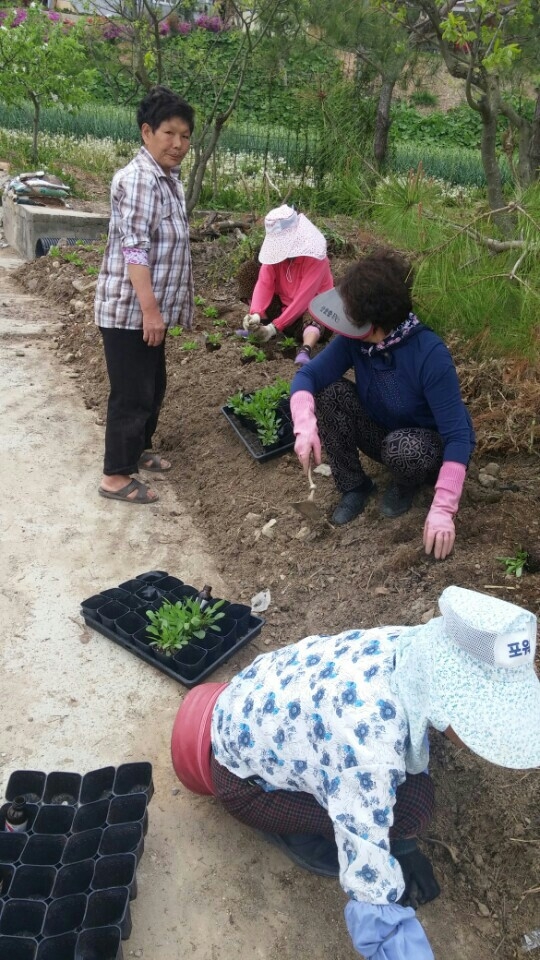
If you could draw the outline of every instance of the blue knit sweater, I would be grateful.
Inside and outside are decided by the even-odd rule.
[[[337,334],[325,349],[295,375],[291,388],[291,394],[302,390],[315,395],[340,378],[350,369],[354,370],[357,390],[362,407],[377,424],[388,431],[409,427],[427,428],[438,432],[444,443],[443,460],[462,463],[467,465],[475,445],[475,436],[470,417],[462,399],[458,380],[452,357],[442,340],[430,329],[420,324],[398,343],[382,351],[367,352],[366,344]]]

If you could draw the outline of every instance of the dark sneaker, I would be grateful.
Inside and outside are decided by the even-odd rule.
[[[384,493],[381,505],[381,511],[384,516],[391,518],[397,517],[405,513],[411,508],[417,488],[394,483],[390,485]]]
[[[317,875],[335,878],[339,877],[339,865],[337,847],[335,840],[330,840],[320,835],[306,834],[295,834],[285,835],[262,833],[261,835],[268,841],[276,846],[298,866]]]
[[[350,522],[363,512],[365,508],[368,498],[374,493],[376,488],[374,483],[369,478],[364,485],[349,492],[343,495],[340,502],[334,511],[331,520],[335,525],[343,525]]]

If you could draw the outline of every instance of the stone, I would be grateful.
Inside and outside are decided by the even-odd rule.
[[[275,536],[275,528],[277,521],[274,517],[264,524],[260,531],[261,535],[271,539]]]
[[[486,474],[490,475],[494,477],[499,477],[501,468],[499,464],[495,462],[491,462],[484,466],[482,472]]]
[[[15,352],[15,356],[19,357],[23,357],[26,355],[24,351],[22,350],[16,350]]]
[[[78,292],[82,294],[96,288],[97,284],[97,280],[93,279],[89,280],[86,280],[82,278],[76,278],[72,283],[73,288]]]
[[[251,523],[255,523],[261,520],[261,515],[256,513],[250,512],[244,518],[247,522]]]
[[[434,618],[435,614],[435,607],[431,607],[430,609],[426,611],[421,615],[420,621],[423,625],[427,623]]]
[[[302,526],[295,535],[294,534],[295,539],[301,540],[305,540],[309,536],[310,532],[310,528],[306,526]]]
[[[328,464],[322,463],[313,469],[312,473],[323,476],[328,477],[332,475],[331,467]]]
[[[486,488],[491,488],[497,483],[496,478],[492,475],[481,472],[478,477],[478,481],[480,485]]]

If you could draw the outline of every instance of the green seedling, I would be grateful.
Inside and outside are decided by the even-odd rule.
[[[77,253],[72,253],[61,251],[61,255],[64,261],[71,263],[76,266],[80,267],[84,267],[84,262]]]
[[[203,315],[208,318],[212,318],[214,319],[219,316],[219,312],[217,308],[213,306],[207,306],[203,311]]]
[[[256,347],[253,343],[248,343],[243,347],[242,354],[243,358],[248,360],[253,359],[257,362],[264,362],[266,359],[266,355],[262,349]]]
[[[194,639],[202,639],[207,630],[220,632],[221,628],[217,622],[225,616],[220,610],[225,601],[220,600],[213,604],[201,609],[200,602],[195,598],[187,598],[174,604],[166,600],[157,611],[147,610],[146,615],[151,624],[147,627],[147,634],[154,638],[150,644],[166,655],[171,655]]]
[[[194,304],[197,306],[204,306],[205,302],[206,302],[204,298],[203,297],[199,295],[195,295],[194,300]]]
[[[206,341],[213,346],[221,345],[222,337],[220,333],[210,333],[206,335]]]
[[[507,574],[513,575],[517,578],[521,577],[526,566],[529,558],[528,552],[523,549],[518,550],[514,556],[502,557],[496,557],[497,560],[504,565]]]
[[[168,334],[173,337],[177,337],[181,336],[183,332],[183,328],[178,325],[168,329]]]
[[[264,446],[268,446],[277,442],[279,438],[279,428],[282,423],[277,408],[281,400],[289,396],[290,390],[290,383],[282,378],[278,378],[274,383],[257,391],[251,395],[247,396],[241,391],[228,398],[227,404],[236,415],[242,415],[254,421],[259,439]]]
[[[296,346],[296,340],[292,337],[285,336],[278,344],[279,349],[283,350],[294,349]]]
[[[221,328],[226,326],[227,322],[226,320],[222,318],[223,319],[215,319],[213,322],[213,326]]]
[[[96,266],[91,265],[86,268],[86,269],[85,273],[90,276],[94,276],[99,274],[99,268]]]
[[[61,249],[57,246],[52,246],[49,250],[49,256],[53,258],[56,258],[61,256]]]
[[[188,340],[183,343],[181,349],[188,352],[198,349],[198,343],[193,340]]]

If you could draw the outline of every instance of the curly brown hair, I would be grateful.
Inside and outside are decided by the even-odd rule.
[[[338,288],[348,316],[352,323],[359,326],[368,323],[388,334],[407,318],[413,308],[411,293],[413,278],[412,269],[409,263],[400,255],[387,251],[378,251],[370,254],[349,267]]]

